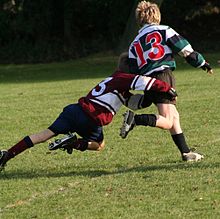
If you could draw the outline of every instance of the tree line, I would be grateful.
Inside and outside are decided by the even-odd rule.
[[[62,1],[58,0],[0,0],[0,57],[1,63],[32,63],[41,62],[60,61],[77,58],[101,51],[117,51],[118,48],[125,48],[136,33],[137,29],[134,19],[134,10],[139,0],[109,0],[105,1],[101,0],[82,0],[78,1],[70,0],[66,0]],[[205,51],[213,51],[219,48],[218,44],[220,33],[219,27],[220,9],[220,4],[219,0],[211,0],[207,1],[203,0],[165,0],[163,1],[154,1],[160,4],[162,16],[162,23],[171,26],[176,30],[187,38],[198,48]]]

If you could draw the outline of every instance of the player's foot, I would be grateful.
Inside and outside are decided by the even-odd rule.
[[[134,128],[135,124],[134,116],[135,116],[134,112],[133,112],[129,110],[128,110],[123,114],[124,118],[122,125],[122,127],[120,129],[120,135],[122,138],[126,138],[126,137],[130,131]]]
[[[4,168],[8,159],[7,160],[8,155],[8,151],[4,150],[0,150],[0,170],[1,172]]]
[[[204,158],[204,156],[198,153],[190,151],[189,153],[183,153],[182,156],[182,160],[184,161],[191,162],[195,162],[199,161]]]
[[[48,145],[49,150],[58,150],[56,149],[66,150],[68,154],[72,154],[73,148],[70,146],[77,140],[77,136],[75,134],[69,133],[69,134],[63,137],[64,138],[57,139],[53,142]]]

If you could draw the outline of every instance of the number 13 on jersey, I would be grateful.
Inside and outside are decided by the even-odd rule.
[[[161,45],[162,39],[163,41],[161,34],[158,32],[156,31],[146,35],[144,43],[145,43],[145,45],[141,45],[140,41],[134,42],[134,46],[138,57],[140,61],[140,63],[139,68],[140,68],[147,64],[147,59],[149,59],[155,61],[161,59],[165,54],[165,50],[162,44]],[[146,48],[148,49],[143,49]],[[149,51],[148,53],[146,52]]]

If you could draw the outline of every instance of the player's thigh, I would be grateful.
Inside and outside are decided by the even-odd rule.
[[[98,126],[92,121],[87,117],[81,124],[81,126],[82,127],[78,128],[77,132],[80,136],[89,141],[102,142],[104,138],[103,129],[101,126]]]
[[[97,125],[83,110],[81,106],[78,104],[74,104],[69,107],[71,109],[68,109],[69,111],[67,119],[69,123],[70,129],[71,132],[75,132],[79,135],[84,139],[90,141],[100,142],[103,141],[103,131],[102,127]]]
[[[73,115],[76,113],[73,104],[66,106],[60,114],[55,120],[48,128],[50,130],[56,134],[54,135],[62,134],[66,134],[70,132],[73,132],[74,126],[72,125],[73,123]]]
[[[52,131],[57,134],[65,134],[69,132],[75,132],[83,138],[87,140],[99,142],[103,140],[103,132],[102,127],[96,125],[82,109],[80,105],[78,104],[70,104],[64,108],[62,113],[59,116],[49,128]]]

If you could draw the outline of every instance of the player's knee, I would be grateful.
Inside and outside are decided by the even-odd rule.
[[[174,120],[178,120],[179,122],[180,118],[178,111],[177,110],[174,114]]]
[[[173,125],[177,123],[178,122],[179,124],[179,114],[177,110],[175,110],[172,115],[173,116],[169,117],[167,124],[167,129],[169,130],[173,128]]]
[[[168,130],[170,130],[173,126],[173,121],[167,120],[167,121],[162,128]]]
[[[168,115],[170,116],[165,116],[165,121],[163,127],[163,129],[167,129],[168,130],[172,128],[173,126],[174,119],[173,115]]]

